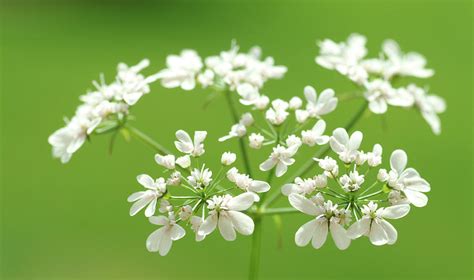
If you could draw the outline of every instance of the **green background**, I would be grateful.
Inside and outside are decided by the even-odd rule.
[[[409,163],[433,184],[428,207],[413,210],[408,217],[393,223],[399,231],[399,240],[394,246],[374,247],[365,239],[356,240],[347,251],[339,251],[330,239],[321,250],[295,247],[293,240],[294,231],[309,218],[302,215],[284,216],[281,246],[272,219],[264,223],[261,279],[469,279],[472,275],[472,1],[283,1],[207,2],[87,1],[46,2],[4,1],[1,8],[2,29],[1,48],[1,279],[241,279],[246,277],[251,238],[241,236],[234,242],[225,242],[217,233],[196,244],[191,235],[173,245],[171,253],[165,258],[145,251],[145,239],[155,228],[141,215],[129,218],[126,197],[139,188],[134,176],[144,172],[159,176],[160,172],[153,160],[154,153],[137,141],[127,143],[120,139],[112,156],[107,153],[108,137],[95,137],[78,152],[66,166],[52,159],[47,137],[62,124],[62,117],[72,115],[79,97],[103,71],[109,79],[114,76],[116,63],[123,61],[132,64],[147,56],[153,62],[147,73],[154,73],[163,67],[166,55],[179,52],[182,48],[195,48],[203,57],[229,48],[231,39],[236,38],[245,51],[256,43],[279,64],[288,65],[289,71],[283,80],[269,82],[263,91],[273,97],[301,96],[303,87],[309,83],[319,90],[330,86],[340,93],[353,88],[345,78],[315,65],[316,39],[331,38],[343,41],[351,31],[367,35],[370,54],[375,57],[384,38],[396,39],[405,51],[414,50],[423,53],[437,73],[432,79],[419,81],[447,100],[448,110],[442,116],[443,134],[435,137],[417,112],[391,108],[384,121],[374,115],[355,126],[364,132],[364,150],[379,142],[383,145],[385,160],[394,148],[404,148],[409,156]],[[205,129],[209,131],[207,161],[210,167],[218,167],[216,157],[223,151],[236,148],[235,142],[216,146],[216,139],[229,129],[230,119],[224,100],[216,100],[205,112],[201,107],[208,93],[198,90],[190,93],[165,89],[154,83],[152,90],[133,110],[137,126],[170,147],[177,129]],[[359,106],[359,100],[343,103],[328,119],[329,130],[342,126]],[[265,152],[253,157],[255,166],[265,156]]]

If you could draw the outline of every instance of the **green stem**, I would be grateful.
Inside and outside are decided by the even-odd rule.
[[[251,177],[252,177],[251,167],[250,162],[247,151],[247,147],[246,146],[243,138],[239,137],[238,139],[241,152],[244,163],[246,169],[246,173]],[[233,102],[232,96],[230,91],[225,91],[224,94],[226,98],[234,123],[238,123],[239,121],[239,116]]]
[[[138,140],[144,143],[159,153],[165,155],[170,153],[165,147],[155,141],[150,137],[138,129],[128,125],[124,127],[128,130],[132,137],[134,137]]]
[[[313,166],[313,158],[320,158],[326,155],[330,151],[330,146],[326,145],[321,149],[306,162],[295,172],[293,176],[290,177],[289,182],[293,182],[296,178],[305,175],[309,171],[310,171]],[[368,106],[368,102],[364,102],[364,103],[359,109],[350,121],[346,124],[345,129],[349,132],[353,127],[361,118],[364,114]],[[268,199],[264,205],[267,207],[272,205],[282,196],[281,192],[274,192]]]
[[[260,264],[261,241],[262,227],[261,221],[261,217],[257,216],[255,219],[255,226],[254,231],[252,237],[252,243],[250,261],[249,277],[247,278],[250,280],[254,280],[258,279],[258,275]]]
[[[291,207],[286,207],[282,208],[273,208],[262,210],[261,215],[274,215],[285,214],[296,213],[300,212],[296,209]]]

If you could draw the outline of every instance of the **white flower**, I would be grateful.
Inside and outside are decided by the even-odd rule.
[[[179,186],[181,183],[181,173],[178,171],[174,171],[167,180],[166,183],[167,185],[174,186]]]
[[[161,256],[166,256],[172,246],[172,242],[180,239],[185,236],[185,231],[180,225],[176,224],[176,222],[172,213],[169,218],[162,216],[156,216],[148,218],[151,224],[163,226],[150,234],[146,241],[146,246],[149,252],[156,252],[158,251]]]
[[[302,145],[302,141],[301,138],[300,138],[295,135],[289,135],[285,141],[285,142],[288,147],[293,146],[298,146],[298,147]]]
[[[229,165],[233,164],[236,160],[236,154],[231,152],[224,152],[221,157],[221,163],[224,165]]]
[[[202,241],[205,237],[207,235],[199,234],[199,229],[203,222],[204,221],[202,217],[194,216],[192,216],[190,220],[192,230],[195,232],[195,240],[198,242]]]
[[[295,117],[297,122],[300,123],[300,124],[305,122],[309,117],[309,112],[305,110],[299,110],[299,109],[295,111]]]
[[[237,92],[241,97],[241,99],[239,100],[241,104],[249,106],[253,106],[258,109],[261,110],[265,109],[268,105],[269,101],[270,101],[268,97],[259,93],[258,88],[246,83],[246,84],[239,85],[237,88]]]
[[[383,43],[382,48],[384,53],[388,59],[388,65],[384,71],[384,75],[386,79],[388,79],[396,75],[405,76],[411,76],[419,78],[426,78],[430,77],[434,75],[434,70],[425,68],[426,64],[426,59],[420,54],[412,52],[405,54],[402,53],[399,46],[395,41],[391,40],[387,40]]]
[[[332,158],[328,156],[327,156],[323,159],[313,158],[313,160],[317,161],[319,166],[324,170],[327,177],[330,177],[337,176],[339,172],[339,167],[336,161]]]
[[[189,155],[183,155],[185,156],[178,157],[176,160],[176,164],[177,164],[183,168],[187,168],[190,167],[191,163],[191,159]]]
[[[356,131],[349,137],[347,131],[343,128],[338,128],[333,131],[333,134],[329,142],[332,150],[338,154],[340,159],[345,163],[349,163],[353,162],[356,158],[358,153],[358,149],[360,146],[363,136],[363,135],[360,131]]]
[[[179,213],[179,215],[180,219],[185,221],[189,219],[192,216],[193,212],[192,207],[190,205],[186,205],[182,207],[181,206]]]
[[[161,81],[162,85],[167,88],[173,88],[180,87],[184,90],[191,90],[195,88],[197,74],[199,73],[203,66],[202,60],[199,56],[196,51],[192,50],[184,50],[178,55],[169,55],[166,60],[167,68],[162,70],[158,73],[158,77]]]
[[[289,165],[294,164],[295,160],[292,158],[296,153],[299,147],[295,145],[286,148],[285,146],[278,145],[272,149],[273,151],[267,160],[261,163],[259,167],[261,171],[268,171],[276,166],[276,170],[275,173],[276,177],[280,177],[286,173]]]
[[[221,234],[226,241],[233,241],[236,237],[236,231],[244,235],[252,235],[254,228],[254,222],[250,217],[239,211],[244,211],[250,208],[254,201],[254,195],[250,193],[244,193],[234,197],[230,195],[218,196],[213,197],[207,201],[209,211],[209,215],[202,223],[198,231],[199,235],[207,235],[213,232],[218,227]]]
[[[194,142],[188,133],[183,130],[179,130],[175,133],[178,140],[174,142],[176,147],[180,152],[191,155],[195,157],[201,156],[205,152],[204,147],[203,141],[204,141],[207,135],[207,131],[195,131],[194,136]]]
[[[404,204],[408,204],[410,203],[406,197],[400,191],[396,190],[391,190],[388,195],[388,198],[390,205],[397,205]]]
[[[155,81],[159,78],[159,73],[145,78],[142,74],[138,73],[149,65],[149,59],[144,59],[134,66],[129,67],[124,63],[119,63],[117,70],[117,74],[115,83],[111,85],[114,89],[115,93],[115,100],[122,100],[129,105],[133,105],[145,94],[150,92],[149,84]]]
[[[364,164],[367,160],[367,154],[362,151],[357,151],[357,153],[356,157],[354,161],[356,165],[360,166]]]
[[[272,124],[276,126],[280,125],[285,121],[289,114],[287,111],[288,107],[289,109],[289,105],[287,102],[280,99],[277,99],[272,101],[272,108],[270,108],[266,111],[265,118]]]
[[[343,188],[346,192],[353,192],[358,190],[364,182],[365,181],[364,176],[363,174],[359,174],[358,171],[354,170],[349,172],[349,175],[345,174],[339,179],[340,182]]]
[[[366,89],[364,96],[369,103],[369,108],[373,113],[378,114],[382,114],[386,112],[389,105],[403,107],[409,107],[413,105],[414,101],[413,97],[403,88],[398,89],[394,89],[390,83],[384,80],[380,79],[376,79],[366,83],[364,85]]]
[[[375,167],[381,164],[382,162],[382,146],[379,144],[375,144],[373,148],[372,152],[368,152],[366,155],[367,159],[367,162],[370,167]]]
[[[289,109],[294,110],[301,108],[301,107],[303,103],[302,99],[296,96],[295,96],[291,98],[289,102]]]
[[[205,62],[206,66],[222,79],[223,82],[228,85],[231,90],[235,90],[240,85],[245,84],[249,84],[257,88],[261,88],[267,80],[281,78],[287,70],[285,66],[275,66],[273,58],[269,57],[262,61],[260,59],[260,55],[261,51],[253,51],[258,48],[252,48],[249,53],[239,53],[239,47],[233,42],[230,50],[221,52],[219,56],[213,56],[206,58]]]
[[[203,88],[206,88],[213,85],[214,83],[214,79],[215,75],[214,72],[208,69],[207,68],[204,72],[199,74],[197,78],[198,82],[200,83]]]
[[[348,38],[346,42],[336,43],[332,40],[326,39],[319,43],[320,53],[316,58],[316,63],[325,68],[338,71],[340,73],[347,76],[356,83],[361,83],[366,80],[368,76],[364,68],[360,64],[361,59],[367,54],[367,50],[365,46],[366,42],[366,38],[364,36],[357,34],[351,34]]]
[[[283,195],[288,196],[293,193],[295,193],[305,195],[311,194],[316,188],[316,180],[311,178],[303,179],[299,177],[296,177],[294,183],[291,183],[283,185],[281,191]]]
[[[220,142],[223,142],[232,138],[238,137],[242,137],[246,135],[247,131],[247,129],[245,125],[240,123],[236,124],[234,124],[231,128],[230,133],[229,131],[228,135],[221,137],[217,140]]]
[[[155,181],[149,176],[145,174],[137,176],[137,181],[148,190],[144,191],[136,192],[130,195],[127,199],[128,202],[134,202],[130,210],[130,216],[136,215],[137,213],[148,205],[145,211],[145,217],[151,217],[155,213],[157,201],[160,198],[166,193],[166,183],[164,178],[159,178]]]
[[[264,136],[263,136],[259,133],[252,133],[249,137],[249,146],[254,149],[259,149],[262,147],[264,140]]]
[[[212,180],[212,171],[211,171],[203,166],[200,170],[196,168],[192,170],[190,176],[187,177],[188,181],[191,185],[197,189],[201,189],[208,186]]]
[[[249,192],[254,193],[254,201],[257,202],[260,200],[259,196],[255,193],[261,193],[266,192],[270,190],[270,185],[266,182],[252,179],[249,175],[239,173],[238,169],[234,167],[227,172],[227,178],[232,182],[236,184],[236,186],[245,191]]]
[[[321,189],[325,188],[327,185],[327,176],[323,174],[319,174],[319,175],[314,176],[315,186],[316,188]]]
[[[387,244],[394,244],[397,239],[397,230],[388,222],[384,219],[398,219],[407,215],[410,209],[410,205],[400,205],[383,208],[384,207],[378,208],[377,204],[369,201],[369,204],[362,207],[363,218],[351,225],[347,232],[348,236],[352,239],[355,239],[363,235],[368,236],[372,244],[379,246]]]
[[[304,89],[304,94],[307,101],[306,110],[311,118],[319,118],[324,115],[330,113],[335,110],[336,106],[337,106],[338,100],[335,96],[334,90],[328,89],[323,90],[318,98],[316,91],[312,86],[306,86]]]
[[[175,169],[175,156],[173,155],[167,155],[163,156],[159,154],[156,154],[155,156],[155,160],[159,165],[164,167],[168,169]]]
[[[337,204],[333,205],[331,201],[325,202],[323,206],[316,205],[314,202],[299,194],[292,193],[289,197],[289,202],[293,207],[301,212],[315,217],[314,219],[300,227],[295,235],[295,243],[301,247],[308,245],[311,240],[314,249],[318,249],[326,242],[328,231],[330,231],[334,242],[340,250],[344,250],[348,248],[351,241],[347,234],[346,230],[343,226],[346,221],[345,217],[347,213],[343,210],[344,217],[339,217],[340,212],[337,208]]]
[[[311,130],[306,130],[301,132],[302,138],[302,142],[307,145],[311,147],[315,145],[315,144],[322,145],[326,144],[329,140],[329,136],[323,135],[326,128],[326,124],[324,120],[319,120],[314,126]]]
[[[430,191],[430,186],[428,182],[422,178],[416,170],[412,168],[406,168],[407,162],[407,154],[402,150],[395,150],[392,154],[390,160],[391,170],[389,173],[388,186],[401,192],[406,196],[408,202],[417,207],[425,207],[429,198],[423,193]]]
[[[244,113],[241,117],[239,123],[240,123],[247,127],[251,126],[254,122],[254,121],[253,117],[251,113]]]
[[[378,172],[377,176],[377,180],[381,182],[385,182],[389,179],[389,175],[386,169],[380,169]]]
[[[427,122],[430,126],[433,132],[438,136],[441,132],[441,123],[438,114],[443,113],[446,109],[446,103],[441,97],[434,95],[429,94],[423,89],[412,84],[407,87],[407,91],[414,97],[415,104],[419,109],[423,117]]]

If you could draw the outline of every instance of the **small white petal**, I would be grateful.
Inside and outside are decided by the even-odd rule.
[[[314,218],[312,220],[306,223],[299,228],[295,235],[295,241],[296,245],[302,247],[308,245],[312,238],[316,229],[317,222]]]

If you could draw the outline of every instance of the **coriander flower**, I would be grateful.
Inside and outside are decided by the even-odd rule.
[[[407,154],[402,150],[395,150],[392,154],[390,160],[391,170],[389,173],[388,186],[393,189],[401,192],[407,199],[407,201],[417,207],[425,207],[429,198],[423,193],[430,191],[430,186],[428,182],[420,176],[416,170],[412,168],[406,168],[407,162]]]
[[[291,98],[289,102],[289,109],[294,110],[301,108],[303,103],[302,99],[297,96],[295,96]]]
[[[195,169],[191,171],[191,175],[187,177],[189,184],[191,184],[194,188],[199,189],[200,189],[204,188],[208,186],[212,180],[212,171],[211,171],[203,165],[203,166],[200,170],[196,168]]]
[[[282,146],[278,145],[272,149],[273,151],[267,160],[261,163],[259,167],[261,171],[267,171],[273,169],[276,165],[276,169],[275,173],[276,177],[281,177],[287,172],[288,166],[292,165],[296,161],[292,158],[298,150],[299,146],[295,145],[287,147]]]
[[[232,241],[236,239],[236,231],[244,235],[252,235],[254,228],[254,222],[250,217],[239,211],[244,211],[250,208],[254,201],[254,195],[250,193],[244,193],[234,197],[230,195],[218,196],[214,196],[207,201],[207,208],[210,210],[209,215],[203,222],[199,228],[198,233],[201,235],[208,235],[214,231],[218,227],[221,234],[225,240]]]
[[[250,192],[254,194],[254,202],[258,202],[260,199],[257,193],[263,193],[269,191],[271,187],[267,182],[252,179],[249,175],[245,174],[239,173],[238,169],[234,167],[227,172],[227,176],[228,180],[234,183],[238,187],[246,192]]]
[[[283,185],[281,191],[283,195],[288,196],[293,193],[301,194],[304,195],[308,195],[315,191],[317,183],[315,179],[311,178],[301,179],[303,178],[298,177],[294,179],[294,183],[290,183]]]
[[[236,160],[236,154],[231,152],[224,152],[221,157],[221,163],[224,165],[229,165],[233,164]]]
[[[161,81],[162,85],[166,88],[173,88],[180,87],[184,90],[191,90],[195,88],[196,82],[196,77],[202,68],[203,66],[202,60],[199,56],[196,51],[192,50],[184,50],[178,55],[169,55],[166,60],[167,68],[162,70],[158,73],[158,77]]]
[[[156,208],[157,200],[163,196],[167,192],[165,179],[160,177],[154,181],[150,176],[146,174],[141,175],[137,176],[137,181],[148,190],[136,192],[130,195],[127,199],[128,202],[135,202],[130,209],[130,216],[134,216],[141,210],[147,206],[145,213],[145,217],[150,217],[154,215]]]
[[[349,36],[346,42],[337,43],[331,40],[326,39],[319,43],[320,53],[315,60],[317,64],[327,69],[336,70],[343,75],[347,76],[356,83],[363,83],[368,77],[367,73],[360,63],[367,53],[367,50],[365,46],[366,42],[366,38],[359,34],[354,33]]]
[[[389,105],[403,107],[409,107],[413,105],[414,101],[413,97],[403,88],[397,89],[393,88],[391,84],[383,79],[377,79],[372,81],[365,83],[366,90],[364,94],[365,97],[369,103],[369,108],[373,113],[378,114],[382,114],[386,112]]]
[[[302,138],[302,142],[307,145],[311,147],[315,145],[315,144],[322,145],[326,144],[329,140],[329,136],[323,135],[326,128],[326,124],[324,120],[319,120],[313,127],[311,130],[306,130],[301,132]]]
[[[333,134],[329,142],[331,147],[333,151],[337,153],[342,161],[347,164],[353,162],[356,158],[363,136],[363,134],[359,131],[353,132],[349,138],[347,131],[343,128],[338,128],[333,131]]]
[[[318,98],[316,91],[313,87],[307,85],[304,89],[304,94],[307,101],[306,110],[311,118],[319,118],[324,115],[330,113],[335,110],[336,106],[337,106],[338,100],[335,96],[334,90],[328,89],[323,90]]]
[[[266,119],[273,125],[277,126],[282,124],[287,118],[289,114],[287,111],[288,107],[289,109],[289,105],[287,102],[280,99],[276,99],[272,101],[272,107],[267,110],[265,116]]]
[[[231,129],[228,134],[228,135],[221,137],[217,140],[220,142],[223,142],[228,140],[232,138],[237,138],[245,136],[247,133],[247,127],[252,125],[254,121],[253,117],[250,113],[246,113],[241,116],[239,123],[235,124],[231,127]]]
[[[300,227],[295,235],[295,244],[301,247],[306,246],[311,240],[313,248],[318,249],[326,242],[328,231],[330,231],[334,242],[340,250],[344,250],[349,247],[351,240],[347,235],[344,225],[348,222],[346,218],[350,218],[350,213],[343,210],[337,210],[338,204],[333,205],[332,201],[329,200],[322,205],[317,205],[311,200],[299,194],[294,193],[289,195],[289,202],[294,208],[305,214],[316,217],[314,219]]]
[[[339,179],[340,182],[344,191],[349,192],[354,192],[360,189],[361,185],[364,183],[365,179],[363,174],[359,174],[357,170],[349,171],[349,175],[345,174]]]
[[[384,75],[386,79],[390,78],[397,75],[402,76],[410,76],[420,78],[426,78],[430,77],[434,75],[434,70],[425,68],[427,62],[425,58],[420,54],[413,52],[403,54],[399,46],[396,41],[390,40],[386,40],[383,44],[382,49],[388,60],[388,64],[384,70]]]
[[[430,126],[433,132],[438,136],[441,132],[441,123],[438,114],[443,113],[446,109],[446,103],[441,97],[427,93],[427,91],[414,85],[415,84],[411,84],[407,87],[407,91],[414,97],[416,107],[420,110],[421,114],[426,121]]]
[[[260,149],[262,146],[265,139],[264,138],[260,133],[252,133],[249,137],[249,146],[254,149]]]
[[[203,142],[207,135],[207,131],[195,131],[194,136],[194,142],[188,133],[183,130],[178,130],[176,133],[176,138],[179,140],[174,142],[176,147],[179,151],[183,153],[188,154],[194,157],[198,157],[205,153]]]
[[[265,109],[268,105],[270,100],[267,96],[263,95],[261,95],[258,91],[258,89],[251,85],[246,83],[247,84],[242,84],[237,87],[237,93],[240,95],[241,99],[239,100],[241,104],[248,106],[254,106],[256,109],[261,110]]]
[[[164,167],[168,169],[175,169],[175,162],[176,160],[174,155],[164,155],[156,154],[155,156],[155,160],[159,165]]]
[[[164,216],[154,216],[149,218],[150,223],[161,226],[163,226],[150,234],[146,241],[146,246],[149,252],[159,252],[160,255],[163,256],[167,255],[170,250],[172,246],[172,242],[180,239],[185,236],[185,230],[179,225],[176,222],[173,214],[170,214],[168,218]]]
[[[400,205],[378,208],[377,204],[371,201],[368,205],[364,205],[362,208],[363,217],[350,226],[347,232],[348,236],[352,239],[356,239],[363,235],[368,236],[372,244],[379,246],[387,244],[391,245],[395,243],[398,235],[396,229],[385,219],[398,219],[407,215],[410,209],[410,205]]]
[[[382,162],[382,146],[379,144],[375,144],[373,147],[373,148],[372,152],[368,152],[366,155],[367,161],[367,165],[368,163],[369,167],[375,167],[381,164]]]
[[[199,229],[203,222],[204,221],[202,217],[194,216],[193,215],[190,219],[190,222],[192,230],[195,232],[195,241],[198,242],[202,241],[206,236],[205,234],[201,234],[199,233]]]
[[[314,158],[312,159],[316,161],[317,161],[319,166],[324,170],[327,177],[330,177],[337,176],[339,172],[339,167],[336,161],[332,158],[328,156],[322,159]]]

